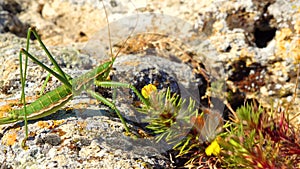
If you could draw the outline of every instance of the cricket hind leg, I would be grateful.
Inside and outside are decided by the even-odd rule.
[[[40,91],[39,96],[42,96],[43,95],[48,82],[49,82],[51,75],[50,71],[47,75],[47,76],[42,86]],[[73,78],[69,75],[65,73],[66,78],[67,76],[67,81],[71,81],[72,79]],[[57,72],[58,70],[56,68],[52,68],[55,69],[53,70]]]
[[[28,30],[27,40],[27,44],[26,51],[29,52],[29,39],[32,33],[34,36],[38,41],[40,45],[45,52],[48,57],[53,65],[54,65],[54,70],[62,77],[64,77],[62,78],[66,80],[68,79],[68,75],[62,70],[58,64],[49,51],[45,45],[42,41],[35,28],[36,27],[30,27]],[[40,66],[42,66],[44,68],[41,64]],[[52,74],[51,71],[50,73]]]
[[[28,31],[27,39],[27,43],[26,50],[22,48],[20,52],[20,55],[25,54],[27,60],[28,56],[31,60],[40,66],[48,72],[54,76],[71,89],[72,88],[72,84],[71,86],[70,82],[72,78],[62,70],[47,48],[42,41],[39,36],[37,32],[34,27],[30,27]],[[47,56],[50,60],[51,62],[54,66],[54,68],[52,69],[47,66],[39,61],[38,59],[29,53],[29,43],[30,37],[33,33],[34,36],[38,41],[40,45],[45,52]],[[48,75],[44,84],[43,83],[43,88],[49,79],[50,75]]]
[[[25,85],[27,69],[28,61],[28,56],[27,54],[25,58],[25,62],[24,71],[23,69],[22,58],[23,60],[22,53],[23,53],[22,50],[19,53],[19,58],[20,74],[21,84],[22,88],[20,101],[23,103],[24,107],[24,119],[25,133],[25,137],[22,142],[21,145],[23,149],[28,149],[28,147],[26,145],[26,141],[28,138],[28,124],[26,108],[25,91]],[[27,38],[26,51],[29,51],[29,42],[31,34],[31,32],[29,28],[27,35]]]
[[[37,64],[48,71],[48,72],[52,74],[59,79],[62,83],[66,84],[69,88],[73,88],[72,87],[67,77],[69,77],[68,75],[64,73],[50,53],[44,44],[41,40],[37,32],[34,27],[32,27],[28,29],[26,45],[26,49],[21,49],[19,53],[20,74],[21,84],[22,88],[21,95],[21,102],[24,106],[24,113],[25,111],[24,118],[25,133],[25,137],[23,140],[21,146],[25,149],[29,148],[26,145],[26,141],[28,138],[28,123],[26,107],[25,92],[25,85],[27,70],[28,61],[28,57],[34,61]],[[34,36],[38,41],[40,45],[45,52],[57,71],[54,71],[42,63],[29,53],[29,49],[31,36],[33,34]],[[24,70],[23,68],[22,59],[23,61],[23,53],[25,56],[25,61]]]

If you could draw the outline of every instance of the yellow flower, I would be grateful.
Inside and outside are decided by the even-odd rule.
[[[220,153],[221,150],[219,145],[217,141],[215,139],[205,150],[205,152],[207,156],[211,156],[212,154],[216,156]]]
[[[157,90],[156,86],[152,84],[149,84],[143,87],[141,92],[144,98],[148,99],[151,93],[152,92]]]

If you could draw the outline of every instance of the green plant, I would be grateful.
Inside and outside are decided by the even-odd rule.
[[[244,106],[237,109],[235,118],[223,138],[219,140],[219,142],[222,148],[223,163],[225,168],[292,168],[299,167],[300,156],[300,146],[299,129],[289,123],[287,112],[283,110],[279,112],[269,111],[253,104]]]
[[[157,142],[163,141],[174,147],[172,148],[178,152],[176,158],[182,157],[186,158],[186,165],[192,165],[199,162],[203,156],[213,160],[205,160],[205,163],[210,162],[214,166],[218,158],[214,157],[208,157],[212,155],[217,156],[220,151],[220,147],[215,139],[221,131],[223,124],[223,120],[220,113],[215,111],[211,111],[208,109],[203,109],[202,113],[200,113],[195,101],[192,99],[187,100],[180,98],[177,94],[171,95],[169,88],[166,92],[158,91],[151,83],[142,89],[143,96],[148,99],[148,106],[146,105],[142,106],[139,110],[140,113],[147,114],[147,118],[143,120],[149,124],[145,127],[150,129],[155,137]]]
[[[150,106],[145,105],[141,107],[138,111],[144,114],[147,114],[148,118],[144,119],[144,121],[150,123],[145,127],[153,131],[153,134],[156,135],[156,139],[159,143],[163,138],[167,143],[172,144],[179,144],[176,140],[181,140],[180,144],[183,142],[187,142],[192,139],[189,133],[191,128],[190,119],[194,116],[198,116],[198,109],[195,108],[195,102],[191,98],[186,108],[186,100],[181,99],[177,94],[171,95],[170,90],[168,90],[165,92],[158,92],[154,87],[152,92],[148,92],[149,96],[147,96]],[[148,87],[146,85],[143,89]]]

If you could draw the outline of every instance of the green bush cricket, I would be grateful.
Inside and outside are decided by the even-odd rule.
[[[21,98],[21,102],[24,107],[20,109],[13,110],[9,112],[7,117],[0,118],[0,125],[5,124],[13,123],[19,121],[24,120],[25,130],[25,137],[22,142],[22,146],[25,147],[25,144],[28,137],[28,125],[27,120],[33,120],[38,119],[49,115],[54,113],[66,104],[70,100],[72,99],[74,95],[79,94],[84,90],[94,98],[108,106],[115,111],[124,126],[126,132],[129,132],[129,129],[124,118],[123,117],[120,112],[113,103],[104,97],[88,88],[93,83],[96,85],[101,87],[112,88],[116,88],[120,87],[131,88],[135,92],[142,102],[147,103],[144,97],[139,93],[135,87],[131,85],[126,83],[109,81],[107,79],[109,75],[115,59],[119,55],[120,49],[115,56],[113,56],[111,46],[111,42],[110,44],[111,60],[104,63],[98,66],[92,70],[78,77],[73,79],[61,69],[56,61],[50,53],[40,38],[37,32],[34,27],[28,28],[27,38],[27,42],[26,49],[21,49],[19,53],[20,67],[21,83],[22,87]],[[30,104],[26,106],[25,95],[25,85],[27,69],[28,57],[34,62],[40,66],[61,81],[63,84],[57,88],[45,94]],[[29,43],[32,33],[38,41],[40,45],[47,55],[51,62],[54,66],[54,70],[50,69],[49,67],[42,63],[35,57],[29,53]],[[22,62],[23,56],[21,55],[25,55],[25,65],[23,70]],[[108,18],[106,17],[108,25],[108,35],[110,39],[110,30],[108,20]],[[129,37],[123,42],[125,44]],[[105,13],[107,17],[105,6],[104,8]]]

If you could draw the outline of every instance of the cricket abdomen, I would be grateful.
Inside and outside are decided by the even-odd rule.
[[[72,89],[70,89],[65,85],[61,85],[63,86],[60,86],[56,89],[52,91],[45,94],[29,105],[26,106],[27,120],[32,120],[44,117],[49,115],[55,112],[60,108],[66,104],[72,97],[73,96],[72,91]],[[8,114],[11,114],[7,117],[3,118],[0,119],[0,125],[2,124],[6,124],[16,122],[22,120],[24,120],[25,109],[23,108],[21,109],[13,110]]]

